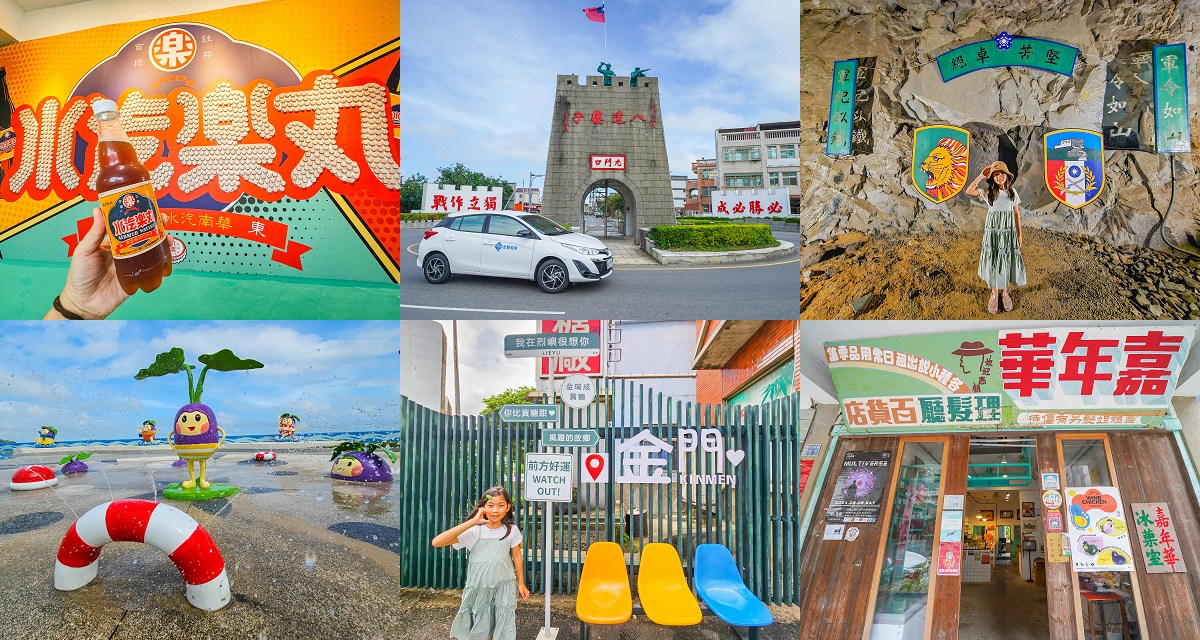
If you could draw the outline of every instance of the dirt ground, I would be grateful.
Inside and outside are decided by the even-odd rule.
[[[461,592],[456,590],[401,589],[398,594],[400,602],[399,615],[407,622],[397,638],[401,640],[438,640],[449,637],[449,628],[460,604]],[[700,625],[693,627],[667,627],[656,625],[642,616],[636,616],[624,624],[612,626],[594,625],[589,629],[589,638],[593,640],[734,640],[738,637],[730,626],[716,617],[706,615]],[[517,617],[517,638],[521,640],[534,640],[544,622],[543,597],[535,594],[529,600],[518,602]],[[800,636],[798,607],[770,606],[776,622],[759,633],[762,640],[794,640]],[[579,640],[579,621],[574,615],[574,598],[569,596],[551,596],[552,625],[559,629],[558,640]],[[746,637],[744,627],[741,636]]]
[[[1200,261],[1170,256],[1154,250],[1106,245],[1090,237],[1033,229],[1025,231],[1023,252],[1029,282],[1011,293],[1015,306],[1012,312],[986,313],[988,289],[977,273],[980,244],[978,233],[950,232],[872,238],[860,233],[847,233],[828,241],[802,247],[801,319],[986,319],[998,317],[1017,319],[1200,319]]]

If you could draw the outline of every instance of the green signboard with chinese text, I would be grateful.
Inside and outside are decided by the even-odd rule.
[[[1007,67],[1031,67],[1068,76],[1072,75],[1078,53],[1075,47],[1042,39],[1014,36],[1002,33],[993,39],[963,45],[937,56],[937,65],[944,83],[972,72],[984,69]]]
[[[830,102],[828,133],[826,149],[826,154],[832,156],[847,155],[851,154],[851,140],[853,125],[858,65],[857,59],[836,61],[834,65]]]
[[[1188,115],[1188,93],[1186,69],[1186,51],[1184,43],[1155,46],[1153,52],[1154,66],[1156,150],[1161,153],[1186,153],[1191,151]]]
[[[825,344],[825,356],[849,432],[907,432],[961,430],[1101,428],[1105,429],[1161,427],[1184,360],[1196,335],[1193,326],[1139,326],[1131,327],[1075,327],[966,332],[866,339]]]

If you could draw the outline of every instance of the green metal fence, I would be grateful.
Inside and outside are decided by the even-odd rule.
[[[668,542],[679,551],[688,574],[697,544],[721,543],[731,550],[750,589],[766,603],[799,604],[799,543],[799,398],[794,395],[758,406],[710,405],[676,401],[628,381],[609,382],[589,409],[577,410],[561,406],[561,424],[504,423],[495,415],[450,416],[402,398],[399,471],[402,512],[401,586],[459,589],[465,583],[466,553],[448,548],[434,549],[429,543],[436,534],[465,520],[470,508],[486,488],[500,484],[510,491],[516,505],[516,522],[524,536],[523,551],[527,585],[533,592],[541,592],[545,508],[552,508],[552,593],[574,594],[588,545],[598,541],[617,541],[625,551],[632,581],[645,543]],[[608,452],[608,483],[576,483],[575,500],[565,503],[527,503],[522,496],[524,452],[576,453],[576,469],[588,453]],[[650,484],[616,482],[624,467],[618,443],[646,439],[643,429],[672,449],[639,456],[665,460],[661,468],[670,482]],[[543,448],[539,443],[542,428],[587,428],[599,431],[600,445],[589,449]],[[690,431],[719,451],[682,452]],[[726,484],[703,483],[718,480],[718,454],[724,453]]]

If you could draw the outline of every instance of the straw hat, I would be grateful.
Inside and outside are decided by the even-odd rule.
[[[1010,182],[1014,180],[1016,176],[1008,169],[1006,164],[1001,160],[997,160],[992,163],[981,172],[985,178],[990,178],[993,172],[999,171],[1008,175]]]

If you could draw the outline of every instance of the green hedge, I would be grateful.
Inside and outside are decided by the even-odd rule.
[[[662,250],[703,251],[718,251],[773,247],[779,244],[774,238],[769,225],[761,224],[725,224],[708,225],[668,225],[652,227],[648,237]]]
[[[414,212],[410,213],[401,213],[401,222],[407,222],[439,221],[447,217],[447,213],[427,213]]]

